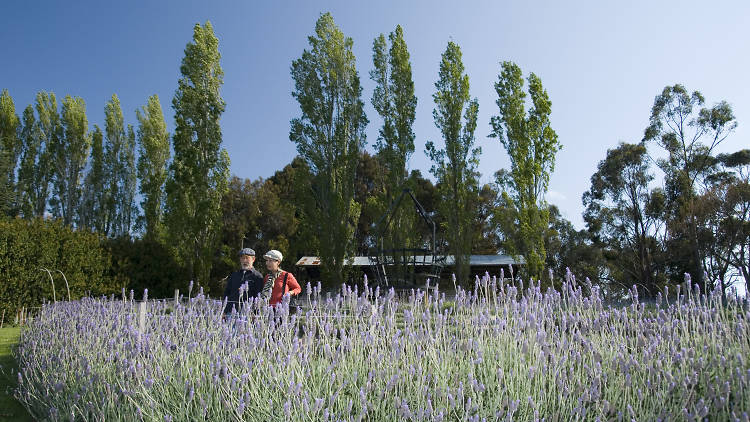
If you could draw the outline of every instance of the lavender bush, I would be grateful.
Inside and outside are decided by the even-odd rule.
[[[451,302],[440,292],[413,291],[408,301],[397,301],[393,291],[344,287],[337,296],[323,300],[319,287],[308,286],[303,308],[290,315],[288,301],[277,309],[256,306],[223,322],[222,304],[199,295],[176,307],[172,302],[149,301],[143,333],[140,328],[139,305],[131,299],[91,299],[46,305],[23,333],[17,355],[20,365],[18,398],[38,419],[129,421],[261,420],[328,421],[370,420],[467,421],[517,420],[748,420],[750,369],[747,358],[750,347],[750,313],[744,303],[733,299],[724,304],[718,294],[700,295],[690,289],[678,293],[676,302],[647,307],[634,296],[631,306],[617,308],[606,306],[596,288],[577,285],[571,276],[560,291],[541,291],[538,285],[512,287],[485,276],[471,292],[460,290]]]

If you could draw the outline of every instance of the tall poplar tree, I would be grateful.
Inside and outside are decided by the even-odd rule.
[[[81,225],[100,233],[104,233],[104,225],[106,220],[105,193],[105,174],[103,142],[103,134],[100,128],[94,124],[94,130],[92,134],[92,143],[90,161],[90,167],[85,179],[81,215]]]
[[[371,78],[376,84],[372,99],[373,106],[383,120],[378,139],[375,145],[378,159],[384,169],[382,192],[375,198],[379,202],[378,210],[381,214],[387,210],[403,189],[409,187],[407,163],[415,149],[413,125],[415,118],[417,99],[414,93],[414,86],[408,49],[405,41],[402,27],[398,25],[389,35],[390,49],[383,33],[373,41],[373,60],[374,68],[370,73]],[[414,227],[416,220],[416,213],[409,207],[401,207],[394,211],[393,220],[383,240],[386,249],[397,248],[412,248],[417,246]]]
[[[19,140],[18,134],[20,123],[13,100],[8,91],[5,88],[0,95],[0,214],[6,214],[15,213],[16,204],[15,183],[15,170],[17,165],[18,157],[21,151],[21,144]]]
[[[562,148],[556,133],[552,128],[549,117],[551,113],[551,103],[539,77],[533,73],[528,76],[530,108],[526,110],[526,97],[521,69],[514,63],[505,61],[501,65],[501,72],[495,85],[499,115],[491,117],[492,137],[498,138],[510,157],[511,170],[499,184],[506,189],[503,193],[505,203],[511,204],[512,216],[500,219],[506,223],[502,229],[505,238],[501,245],[505,251],[515,256],[521,255],[525,258],[528,275],[537,279],[542,276],[546,259],[545,236],[549,226],[549,208],[545,198],[551,174],[554,170],[555,155]]]
[[[143,210],[143,216],[140,225],[143,229],[147,239],[161,239],[163,234],[164,190],[167,174],[167,166],[170,155],[169,144],[169,136],[158,96],[154,95],[148,98],[147,105],[136,111],[139,124],[138,133],[139,156],[138,163],[138,177],[140,181],[140,192],[142,196],[141,206]]]
[[[313,226],[313,232],[318,236],[323,278],[328,281],[346,282],[344,260],[352,253],[354,242],[354,232],[359,216],[360,206],[355,200],[355,174],[358,161],[366,139],[365,128],[368,123],[361,98],[361,86],[352,49],[354,42],[337,27],[330,13],[325,13],[317,20],[314,35],[308,37],[310,50],[304,50],[302,56],[292,63],[291,74],[296,86],[292,94],[299,103],[302,115],[291,121],[290,140],[296,144],[299,155],[308,164],[313,178],[310,195],[311,200],[305,207],[308,220]]]
[[[72,225],[77,222],[81,198],[81,183],[91,142],[87,120],[84,100],[78,96],[74,98],[68,95],[64,99],[62,105],[61,122],[63,130],[62,142],[55,148],[54,161],[54,169],[55,173],[53,181],[54,189],[54,196],[51,202],[53,209],[53,215],[62,218],[65,225]]]
[[[430,171],[437,179],[441,199],[438,208],[445,219],[443,227],[450,249],[455,259],[456,276],[461,283],[469,282],[469,259],[476,211],[475,204],[479,189],[477,168],[482,148],[474,147],[475,141],[474,133],[477,125],[478,102],[476,98],[470,99],[468,75],[465,74],[460,47],[451,40],[442,56],[439,72],[439,78],[435,85],[436,91],[433,96],[436,107],[433,111],[434,122],[443,135],[444,149],[438,149],[432,141],[426,143],[426,153],[433,163]]]
[[[36,154],[31,153],[31,148],[26,147],[27,163],[31,167],[33,162],[33,171],[29,172],[31,179],[29,186],[34,216],[44,217],[50,201],[50,191],[55,172],[55,156],[63,139],[63,131],[55,93],[41,92],[37,93],[35,105],[38,119],[37,130],[29,130],[32,137],[28,139],[29,145],[33,145],[38,149]],[[36,136],[39,140],[37,144]]]
[[[135,200],[138,188],[136,161],[136,135],[133,125],[128,124],[124,146],[121,151],[120,160],[122,164],[122,172],[119,178],[121,189],[121,196],[119,199],[119,213],[121,217],[122,231],[122,235],[129,235],[134,228],[138,217],[138,209]]]
[[[29,104],[24,110],[22,118],[22,128],[20,134],[20,140],[22,144],[22,154],[18,174],[18,181],[17,194],[19,210],[24,218],[30,218],[35,215],[34,210],[36,199],[38,189],[36,185],[36,167],[42,145],[42,141],[38,125],[35,118],[33,106]]]
[[[221,147],[222,135],[219,120],[226,106],[219,92],[223,81],[218,42],[210,22],[203,25],[195,24],[192,42],[187,44],[180,69],[181,75],[172,104],[175,111],[175,132],[172,139],[174,155],[166,185],[166,210],[165,221],[170,241],[180,262],[188,268],[190,276],[202,283],[208,283],[212,262],[212,256],[216,251],[221,225],[221,199],[227,189],[229,160],[227,152]]]
[[[127,162],[123,160],[127,146],[126,128],[119,98],[114,93],[105,106],[105,130],[106,140],[105,149],[105,204],[106,210],[105,233],[110,236],[117,237],[126,234],[125,213],[123,209],[123,199],[125,195],[123,183],[123,178],[127,170]]]

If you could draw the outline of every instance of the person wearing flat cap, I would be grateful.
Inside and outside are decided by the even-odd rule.
[[[269,303],[271,305],[276,305],[282,301],[284,294],[288,293],[293,296],[298,295],[302,290],[293,274],[281,269],[280,265],[283,258],[282,254],[277,250],[270,250],[264,256],[266,268],[269,272],[264,279],[264,286],[273,286],[271,292]]]
[[[228,278],[224,293],[224,297],[228,299],[224,311],[225,315],[231,313],[233,308],[239,310],[242,303],[246,303],[251,299],[259,296],[263,299],[270,297],[270,286],[265,289],[263,276],[253,266],[255,259],[255,251],[250,248],[243,248],[238,252],[240,265],[241,269],[232,273]],[[240,298],[240,293],[241,287],[247,283],[247,288]]]

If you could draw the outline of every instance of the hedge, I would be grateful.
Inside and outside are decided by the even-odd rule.
[[[68,295],[63,273],[69,285],[71,299],[78,299],[88,294],[95,296],[119,293],[124,285],[109,274],[110,262],[110,255],[105,246],[105,240],[101,235],[83,230],[76,230],[64,225],[60,220],[26,219],[1,219],[0,224],[0,312],[5,311],[6,321],[21,307],[31,308],[40,306],[45,301],[53,301],[53,287],[46,269],[50,271],[54,282],[56,300],[67,300]]]

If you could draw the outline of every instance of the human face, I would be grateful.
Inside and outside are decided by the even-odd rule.
[[[273,259],[265,258],[265,262],[267,270],[274,272],[278,271],[280,265],[279,261]]]
[[[254,256],[246,255],[241,255],[240,258],[240,265],[242,270],[249,270],[252,268],[255,258]]]

